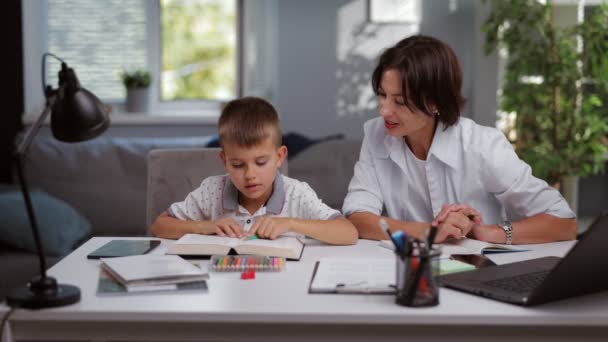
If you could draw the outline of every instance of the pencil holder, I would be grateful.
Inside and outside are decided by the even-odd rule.
[[[438,281],[439,267],[432,267],[433,262],[438,262],[441,252],[439,247],[433,247],[429,252],[424,249],[417,249],[406,255],[397,254],[396,259],[397,266],[396,269],[396,303],[400,305],[412,307],[424,307],[435,306],[439,304],[439,286]]]

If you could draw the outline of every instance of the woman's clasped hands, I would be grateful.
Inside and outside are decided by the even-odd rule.
[[[433,220],[431,224],[439,229],[435,238],[435,243],[440,243],[450,239],[461,239],[468,236],[473,237],[478,236],[482,225],[482,218],[480,213],[473,208],[465,204],[445,204],[437,216]]]

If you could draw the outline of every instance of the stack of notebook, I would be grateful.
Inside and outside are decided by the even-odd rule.
[[[101,271],[98,293],[142,292],[153,291],[187,290],[207,290],[206,281],[209,277],[208,273],[204,272],[197,266],[175,255],[138,255],[134,256],[111,258],[102,258]]]

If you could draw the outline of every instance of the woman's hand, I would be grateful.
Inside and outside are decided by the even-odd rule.
[[[463,204],[453,204],[449,205],[443,205],[442,209],[432,222],[431,224],[438,227],[438,232],[434,242],[440,243],[451,238],[461,239],[480,227],[482,222],[481,214],[475,209]]]

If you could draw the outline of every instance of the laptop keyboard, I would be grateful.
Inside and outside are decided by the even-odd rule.
[[[505,290],[517,293],[528,293],[540,285],[540,284],[550,271],[540,271],[542,272],[537,272],[502,278],[496,279],[490,281],[484,282],[485,285],[499,288]]]

